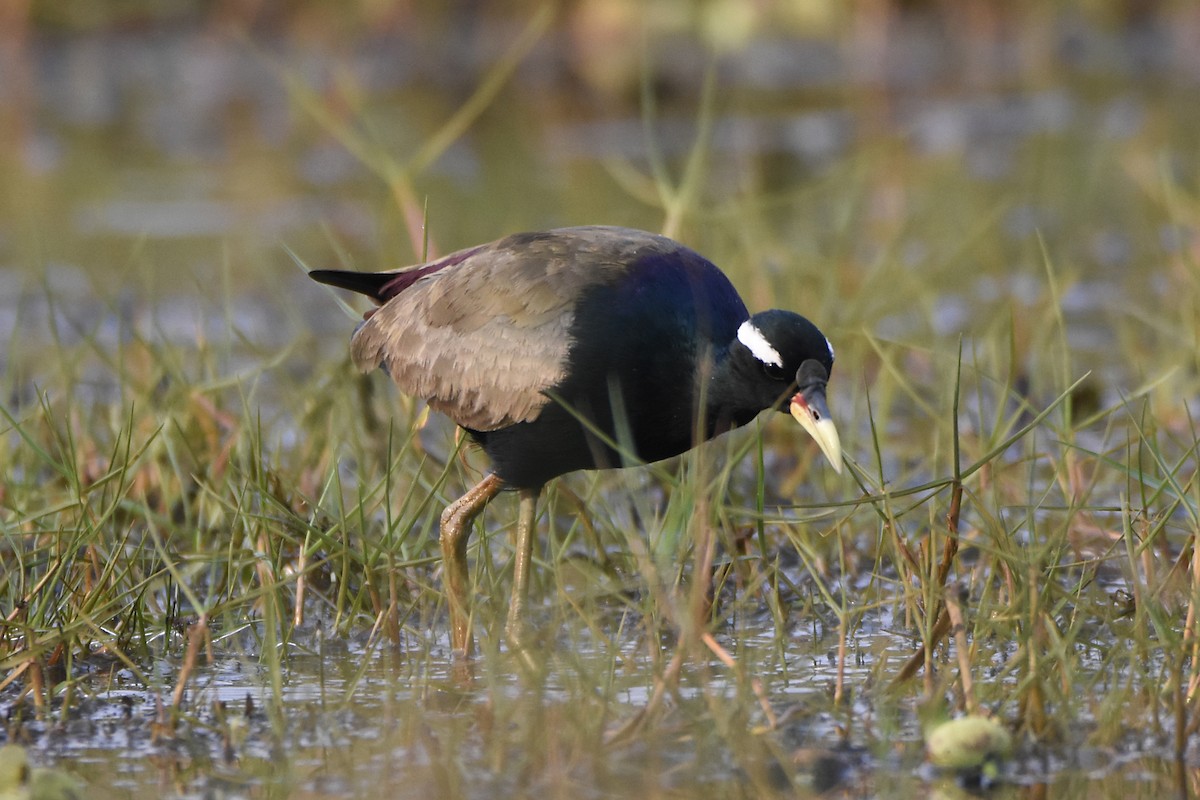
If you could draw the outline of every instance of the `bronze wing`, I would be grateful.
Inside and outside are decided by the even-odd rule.
[[[382,366],[403,392],[422,399],[463,427],[485,431],[535,419],[550,398],[544,393],[566,378],[575,303],[588,287],[610,281],[623,274],[645,249],[670,250],[679,246],[664,237],[626,229],[590,227],[517,235],[451,255],[430,264],[391,273],[393,287],[375,298],[383,304],[355,332],[350,349],[355,364],[365,372]]]

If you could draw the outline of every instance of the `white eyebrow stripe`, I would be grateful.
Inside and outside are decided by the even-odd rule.
[[[829,353],[831,361],[835,360],[835,353],[834,348],[830,340],[826,337],[825,339]]]
[[[766,364],[782,367],[783,363],[782,358],[778,352],[763,335],[764,334],[748,320],[740,325],[737,332],[737,339],[750,350],[753,355],[760,361]]]

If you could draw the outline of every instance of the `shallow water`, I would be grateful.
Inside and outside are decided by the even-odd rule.
[[[89,797],[141,797],[161,792],[182,797],[300,796],[305,797],[478,797],[532,793],[556,796],[761,796],[765,792],[794,792],[806,797],[827,789],[839,796],[974,796],[924,765],[919,734],[910,723],[879,716],[871,699],[853,699],[836,715],[822,710],[833,679],[833,657],[817,642],[798,635],[785,653],[788,674],[759,672],[779,719],[770,731],[758,717],[754,737],[738,732],[747,697],[717,670],[689,670],[664,711],[630,737],[606,743],[606,738],[634,718],[649,700],[645,672],[626,666],[606,676],[612,653],[552,652],[541,675],[531,675],[511,656],[496,653],[480,659],[474,680],[467,684],[442,653],[410,657],[387,647],[290,658],[279,706],[256,658],[221,658],[197,674],[184,707],[192,721],[169,730],[152,724],[159,714],[155,695],[134,686],[98,690],[65,724],[47,725],[32,721],[23,729],[38,740],[31,754],[36,763],[60,763],[89,783]],[[1148,797],[1177,792],[1179,778],[1166,741],[1146,740],[1106,748],[1082,744],[1022,750],[1004,769],[1005,783],[986,794],[991,797],[1079,796]],[[859,665],[904,656],[892,635],[858,636],[853,647]],[[759,663],[773,636],[741,640],[743,664]],[[846,677],[852,687],[871,674],[851,668]]]

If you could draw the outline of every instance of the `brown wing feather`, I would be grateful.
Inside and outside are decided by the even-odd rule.
[[[596,227],[564,229],[537,234],[520,234],[443,259],[451,265],[422,276],[375,311],[354,335],[351,351],[356,365],[365,372],[383,365],[402,392],[421,398],[462,426],[477,430],[492,430],[536,418],[549,399],[545,392],[565,378],[575,302],[588,287],[609,281],[624,273],[641,250],[667,251],[679,246],[665,238],[634,230]]]

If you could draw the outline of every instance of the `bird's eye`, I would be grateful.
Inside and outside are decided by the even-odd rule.
[[[768,363],[762,363],[763,369],[766,375],[773,380],[779,381],[787,379],[787,373],[782,366]]]

